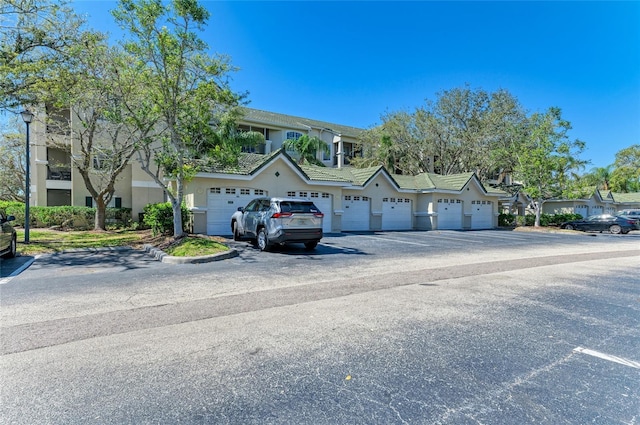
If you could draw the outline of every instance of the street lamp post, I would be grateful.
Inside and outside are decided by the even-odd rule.
[[[25,172],[26,170],[25,181],[25,221],[24,223],[25,235],[24,244],[29,244],[29,235],[30,213],[29,209],[30,205],[30,145],[29,147],[30,139],[30,124],[33,118],[33,113],[28,110],[21,111],[23,121],[26,123],[26,165]]]

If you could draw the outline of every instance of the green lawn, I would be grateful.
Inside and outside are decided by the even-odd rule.
[[[73,249],[130,246],[141,249],[144,244],[149,244],[157,247],[174,256],[197,256],[214,254],[228,250],[227,246],[213,238],[190,236],[174,241],[169,237],[153,237],[149,231],[135,231],[125,230],[101,232],[91,231],[60,231],[45,229],[30,229],[30,244],[24,244],[24,229],[16,229],[18,237],[18,252],[22,255],[33,255],[43,253],[50,253]]]

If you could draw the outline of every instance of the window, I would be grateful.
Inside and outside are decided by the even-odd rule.
[[[265,195],[265,191],[264,190],[256,189],[254,191],[254,195],[261,196]]]
[[[280,203],[280,208],[281,212],[302,213],[319,213],[319,211],[315,205],[311,202],[296,202],[284,201]]]
[[[241,189],[240,192],[241,195],[250,195],[250,189]]]
[[[286,139],[298,140],[304,134],[294,131],[287,131],[286,134]]]
[[[210,193],[215,194],[220,194],[221,192],[221,188],[210,188]]]
[[[330,194],[326,193],[322,193],[322,198],[330,198]]]
[[[226,194],[236,194],[236,189],[234,188],[226,188],[225,191]]]
[[[294,191],[288,191],[287,194],[288,197],[295,197],[296,192]]]
[[[259,200],[253,200],[245,207],[244,211],[249,212],[251,212],[256,211],[259,205]]]
[[[346,200],[351,200],[351,196],[348,195],[343,198]]]
[[[87,196],[86,198],[85,196],[85,206],[91,208],[93,207],[93,198],[91,196]]]
[[[103,154],[97,154],[93,156],[93,168],[96,169],[101,169],[106,168],[107,164],[106,163],[106,156]]]
[[[319,193],[315,192],[311,192],[311,198],[317,198],[319,197]]]
[[[115,208],[122,208],[122,198],[120,197],[115,197],[114,200]]]
[[[308,193],[306,191],[304,192],[299,192],[299,196],[303,198],[304,198],[308,197]]]

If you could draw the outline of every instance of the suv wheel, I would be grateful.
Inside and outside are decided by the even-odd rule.
[[[260,250],[261,251],[265,251],[268,249],[269,245],[266,229],[264,227],[259,230],[257,237],[257,245]]]
[[[240,236],[238,232],[238,225],[236,221],[234,221],[233,224],[232,229],[233,227],[233,238],[235,241],[239,241],[240,240]]]
[[[318,244],[318,241],[310,241],[312,242],[308,242],[304,243],[306,249],[308,250],[312,250],[316,248]]]

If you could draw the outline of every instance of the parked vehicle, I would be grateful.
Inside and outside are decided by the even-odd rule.
[[[11,258],[15,257],[17,251],[16,246],[17,237],[16,236],[16,232],[10,222],[15,220],[15,217],[11,215],[7,216],[2,212],[0,212],[0,224],[1,228],[0,239],[0,255],[4,258]]]
[[[637,228],[637,220],[606,214],[589,216],[585,219],[575,220],[567,222],[561,224],[560,228],[570,230],[593,231],[608,231],[614,234],[625,234]]]
[[[323,219],[324,215],[311,201],[292,198],[272,198],[266,197],[252,200],[245,208],[241,207],[231,216],[231,227],[235,240],[251,239],[262,252],[275,244],[303,243],[307,249],[314,249],[323,236]]]
[[[626,209],[617,213],[616,216],[622,217],[624,218],[633,219],[637,220],[637,229],[640,230],[640,209]]]

